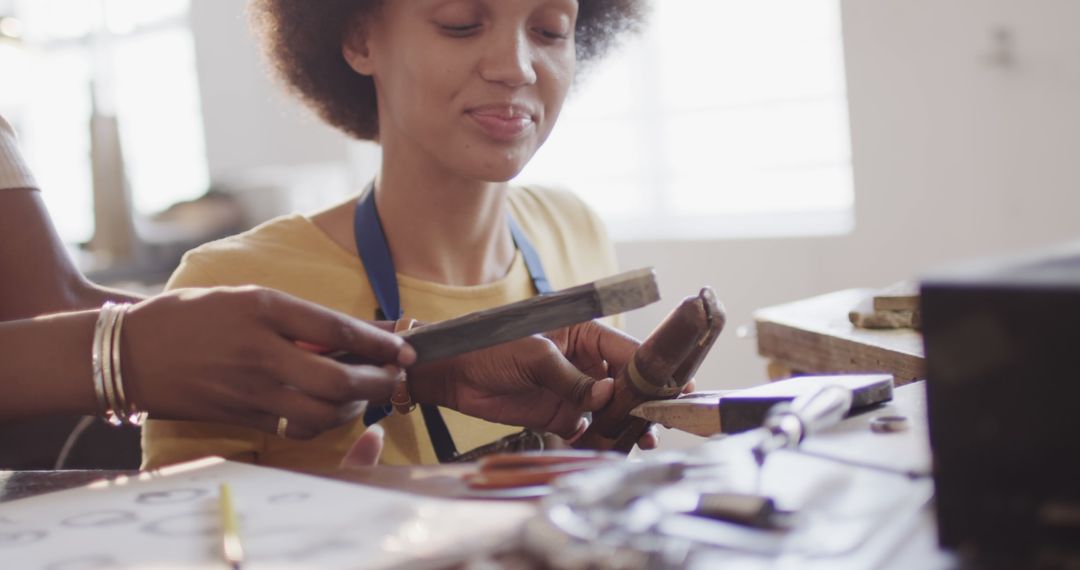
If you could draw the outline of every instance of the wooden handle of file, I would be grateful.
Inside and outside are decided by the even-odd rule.
[[[617,314],[642,307],[658,300],[659,293],[654,272],[651,267],[627,272],[586,284],[535,297],[412,329],[401,334],[417,352],[416,365],[437,360],[546,332],[598,318]],[[346,363],[364,363],[360,358],[344,353],[329,355],[336,360]]]

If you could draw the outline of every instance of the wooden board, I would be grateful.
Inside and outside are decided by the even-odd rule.
[[[917,311],[919,307],[919,285],[914,282],[907,281],[894,284],[877,291],[873,297],[873,309],[877,311]]]
[[[684,395],[675,399],[654,401],[643,403],[631,410],[630,415],[667,427],[706,437],[720,433],[721,427],[719,411],[720,399],[723,395],[735,392],[735,390],[720,390],[718,391],[700,391]]]
[[[631,410],[631,415],[671,428],[706,437],[721,433],[736,433],[760,426],[770,408],[779,402],[790,401],[799,396],[809,394],[827,385],[838,385],[851,389],[853,394],[852,411],[857,412],[892,399],[893,389],[892,378],[887,374],[868,375],[843,375],[805,376],[738,390],[698,392],[681,396],[676,399],[647,402]]]
[[[760,309],[754,315],[759,354],[775,361],[791,372],[806,374],[865,373],[882,372],[892,374],[896,385],[899,386],[924,377],[924,363],[922,338],[919,332],[912,330],[867,330],[854,327],[848,319],[849,311],[868,296],[873,294],[873,289],[850,289],[791,303]]]
[[[921,313],[919,307],[919,292],[917,284],[910,282],[900,282],[876,291],[859,303],[849,311],[849,321],[857,327],[869,329],[893,329],[908,328],[919,329],[921,325]]]

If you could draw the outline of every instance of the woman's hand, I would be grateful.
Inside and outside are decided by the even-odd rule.
[[[615,329],[606,326],[597,321],[589,321],[576,325],[556,330],[545,334],[576,367],[595,377],[605,377],[616,378],[623,372],[640,343],[636,340]],[[652,425],[637,443],[638,447],[648,450],[656,448],[659,442],[656,424]],[[568,443],[573,443],[584,431],[587,426],[583,425],[578,433],[568,439]],[[687,393],[693,390],[692,380],[683,392]],[[630,340],[632,344],[621,341],[619,337]]]
[[[522,426],[554,433],[570,440],[584,431],[583,412],[602,408],[613,395],[613,377],[625,367],[639,344],[635,339],[599,322],[587,322],[540,336],[535,336],[447,359],[414,367],[409,373],[410,389],[416,401],[441,405],[493,422]],[[645,448],[655,447],[655,435],[647,434],[639,445]]]
[[[388,401],[400,366],[410,365],[416,353],[397,336],[366,323],[273,290],[253,287],[178,290],[146,300],[131,308],[124,323],[122,346],[124,383],[133,401],[155,418],[235,423],[275,433],[280,416],[288,419],[287,436],[306,439],[351,420],[360,413],[359,400]],[[370,361],[372,365],[344,365],[299,347],[296,341],[357,354]]]

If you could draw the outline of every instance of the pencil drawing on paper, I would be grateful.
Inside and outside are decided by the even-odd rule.
[[[531,510],[517,505],[461,505],[452,501],[418,497],[245,464],[220,461],[202,466],[198,483],[166,474],[114,486],[77,488],[0,505],[0,516],[8,521],[0,525],[0,568],[46,568],[52,570],[141,568],[167,560],[170,567],[204,567],[221,559],[221,527],[215,487],[220,481],[234,484],[239,525],[253,562],[327,568],[354,568],[359,561],[380,567],[429,555],[435,550],[459,548],[463,531],[482,532],[484,540],[503,541]]]
[[[43,539],[48,535],[47,531],[41,530],[28,530],[26,531],[0,532],[0,549],[25,545],[39,541]]]
[[[216,516],[216,512],[212,510],[201,510],[194,512],[188,512],[170,515],[146,524],[141,527],[142,531],[156,536],[169,537],[214,536],[219,532],[219,523]]]
[[[312,496],[307,492],[286,492],[284,493],[279,493],[269,496],[267,500],[270,504],[284,504],[301,502],[307,500]]]
[[[102,510],[88,512],[65,518],[60,522],[61,526],[72,528],[91,528],[104,527],[135,522],[139,519],[134,512],[119,510]]]
[[[83,570],[114,569],[122,567],[116,559],[109,555],[103,554],[96,554],[76,557],[57,561],[44,566],[44,570]]]
[[[208,491],[204,489],[181,489],[173,489],[142,493],[136,497],[136,502],[140,504],[152,505],[155,504],[169,504],[189,502],[200,498],[207,495]]]

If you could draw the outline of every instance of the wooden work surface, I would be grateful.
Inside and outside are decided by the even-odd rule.
[[[769,373],[775,379],[792,374],[868,373],[880,372],[893,374],[897,387],[917,379],[924,378],[924,363],[921,333],[910,329],[892,330],[868,330],[854,327],[848,319],[848,312],[861,301],[874,293],[874,289],[849,289],[794,302],[761,309],[754,313],[759,354],[780,365],[784,373]]]
[[[137,473],[137,471],[117,470],[82,470],[36,471],[0,471],[0,503],[60,490],[82,486],[98,480],[114,478]]]

